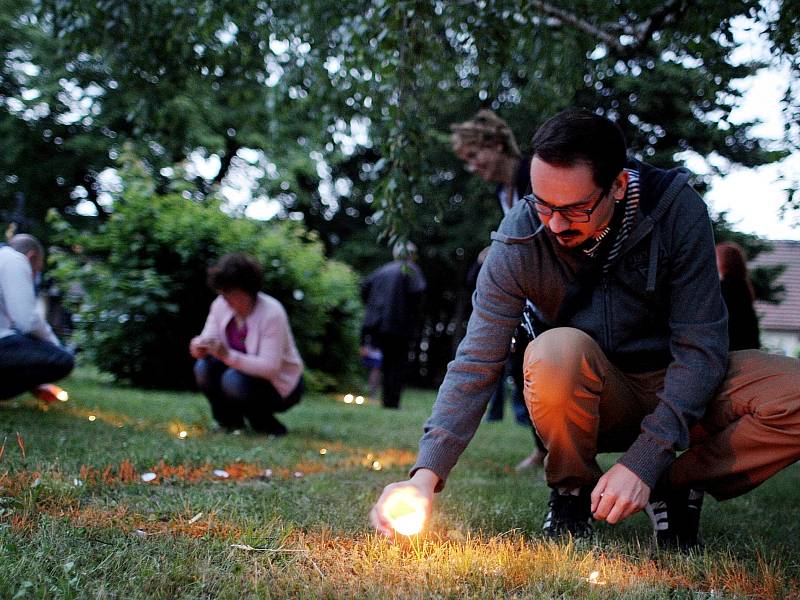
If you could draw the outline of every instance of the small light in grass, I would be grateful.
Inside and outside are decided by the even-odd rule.
[[[89,414],[88,419],[90,422],[94,422],[96,420],[96,416],[94,415],[90,415]]]
[[[587,580],[590,585],[604,585],[607,583],[599,579],[600,575],[599,571],[592,571],[588,576]]]
[[[32,392],[36,397],[48,405],[57,401],[65,402],[69,399],[69,395],[65,390],[54,384],[43,384],[34,388]]]
[[[327,450],[326,448],[322,448],[319,450],[319,454],[321,455],[325,455],[327,454]]]
[[[157,478],[157,474],[153,472],[146,472],[141,475],[142,482],[143,481],[147,483],[148,483],[155,480]]]
[[[187,431],[183,430],[179,432],[178,437],[182,439],[185,439],[188,435]]]
[[[394,491],[386,500],[381,510],[384,517],[395,531],[403,535],[409,536],[418,534],[422,529],[426,521],[428,501],[414,489],[406,488],[401,488]]]
[[[380,471],[382,468],[380,461],[376,460],[372,462],[372,469],[376,471]]]
[[[359,395],[355,397],[355,403],[359,405],[361,405],[363,404],[365,400],[364,397]]]
[[[349,404],[353,403],[354,399],[354,396],[351,394],[346,394],[344,397],[344,402]]]

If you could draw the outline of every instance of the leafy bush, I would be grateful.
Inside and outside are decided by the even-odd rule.
[[[122,170],[123,190],[115,200],[113,216],[91,233],[81,232],[54,214],[50,219],[60,251],[53,258],[55,278],[68,289],[79,290],[75,300],[76,342],[97,367],[141,387],[184,388],[192,384],[192,360],[187,353],[189,339],[200,332],[214,295],[206,286],[206,268],[223,254],[235,251],[248,252],[264,265],[265,291],[279,300],[286,308],[297,344],[308,369],[307,381],[313,387],[329,387],[350,379],[358,367],[357,349],[361,310],[356,275],[344,264],[325,259],[321,244],[297,222],[260,222],[224,214],[215,199],[197,203],[185,192],[156,193],[150,176],[140,163],[132,162]]]

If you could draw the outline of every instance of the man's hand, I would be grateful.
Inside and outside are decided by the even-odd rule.
[[[201,359],[206,357],[208,353],[208,349],[206,345],[206,340],[200,336],[195,336],[190,342],[189,347],[189,351],[191,356],[196,359]]]
[[[591,510],[595,519],[604,520],[611,524],[615,524],[644,508],[648,502],[651,489],[638,476],[629,469],[621,464],[617,463],[600,478],[591,495]]]
[[[386,486],[377,502],[372,509],[369,516],[371,524],[381,534],[390,538],[394,532],[386,511],[387,499],[394,494],[401,492],[411,494],[420,500],[425,505],[425,520],[427,521],[430,516],[432,509],[434,490],[439,480],[438,476],[432,471],[428,469],[419,469],[409,481],[393,483]]]

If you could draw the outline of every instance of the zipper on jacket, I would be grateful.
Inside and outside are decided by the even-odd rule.
[[[612,351],[611,344],[611,337],[610,333],[611,325],[610,302],[608,280],[608,274],[604,274],[602,278],[603,300],[603,312],[604,316],[603,333],[605,350],[608,352]]]

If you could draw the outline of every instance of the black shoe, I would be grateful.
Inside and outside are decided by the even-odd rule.
[[[258,424],[258,426],[253,426],[253,429],[259,433],[280,437],[287,435],[288,431],[286,427],[277,419],[271,415],[267,415],[262,418]]]
[[[659,547],[686,551],[700,547],[699,532],[700,515],[702,507],[704,492],[699,490],[685,488],[662,491],[654,491],[646,508],[647,513],[653,524],[655,538]]]
[[[592,537],[593,532],[591,510],[590,488],[585,487],[579,489],[576,494],[567,491],[561,492],[556,489],[551,490],[550,497],[548,504],[549,508],[543,527],[544,532],[546,536],[553,539],[566,536],[570,536],[575,539]]]

